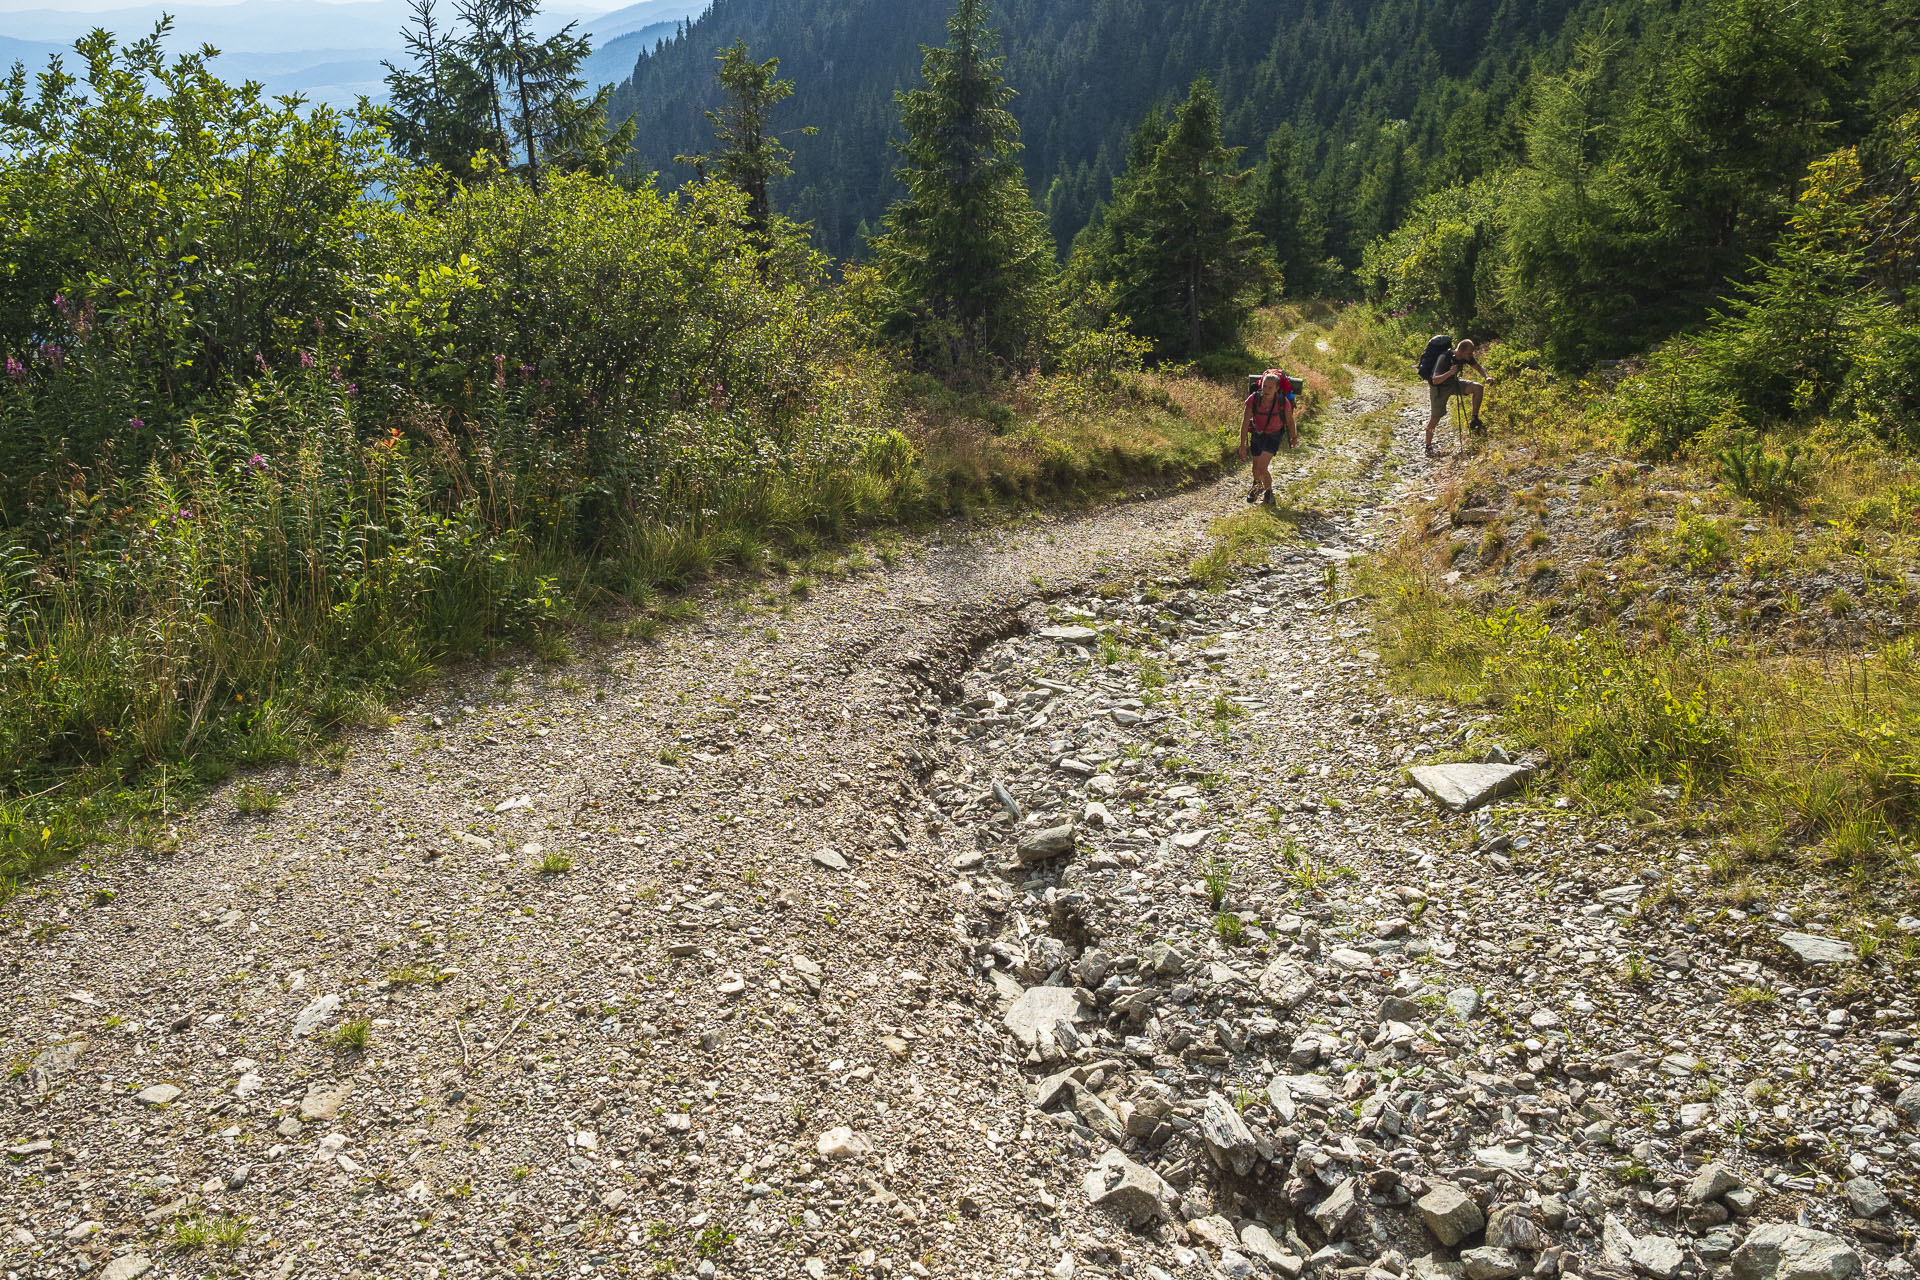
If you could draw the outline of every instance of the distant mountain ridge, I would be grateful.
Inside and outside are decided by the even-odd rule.
[[[103,27],[125,42],[148,35],[164,13],[174,17],[169,49],[180,54],[210,43],[222,53],[214,68],[228,80],[254,79],[272,95],[298,93],[317,103],[349,108],[363,95],[378,101],[386,94],[384,61],[403,57],[400,33],[409,16],[405,0],[353,0],[329,4],[316,0],[243,0],[227,5],[148,4],[93,12],[37,9],[0,13],[0,68],[9,69],[17,61],[38,72],[54,54],[62,54],[73,72],[72,43],[86,32]],[[709,0],[646,0],[607,12],[567,5],[543,12],[537,30],[545,34],[572,22],[590,36],[595,50],[584,68],[593,87],[628,79],[639,57],[704,9]],[[452,3],[442,5],[443,17],[451,14]]]

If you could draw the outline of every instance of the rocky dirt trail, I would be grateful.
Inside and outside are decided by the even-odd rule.
[[[1713,850],[1703,841],[1659,846],[1521,791],[1459,816],[1407,785],[1407,766],[1493,755],[1468,784],[1510,781],[1481,725],[1389,693],[1343,567],[1397,530],[1394,504],[1437,482],[1413,412],[1365,376],[1293,472],[1305,535],[1214,594],[1184,581],[1217,515],[1244,509],[1240,479],[1101,511],[931,539],[889,567],[820,587],[787,618],[742,601],[594,671],[474,677],[355,742],[344,764],[255,780],[284,792],[277,811],[249,818],[222,796],[182,823],[174,855],[112,857],[44,879],[6,909],[0,1273],[10,1277],[555,1275],[1418,1278],[1553,1276],[1826,1280],[1911,1274],[1920,1097],[1911,997],[1786,906],[1697,910]]]

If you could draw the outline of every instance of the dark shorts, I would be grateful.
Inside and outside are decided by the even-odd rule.
[[[1255,431],[1251,433],[1250,454],[1254,456],[1276,454],[1280,449],[1284,439],[1284,433],[1280,432],[1267,433]]]

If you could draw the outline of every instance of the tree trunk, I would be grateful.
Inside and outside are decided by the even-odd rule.
[[[525,65],[527,53],[526,43],[518,13],[510,11],[510,34],[515,82],[520,112],[520,125],[526,152],[529,182],[534,194],[540,195],[540,172],[531,115],[532,106],[526,84]]]

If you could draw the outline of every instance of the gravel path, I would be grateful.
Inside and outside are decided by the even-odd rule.
[[[284,794],[274,813],[242,817],[229,792],[183,822],[175,855],[67,868],[8,907],[0,1139],[0,1273],[9,1277],[602,1275],[1071,1277],[1343,1274],[1425,1280],[1636,1271],[1666,1280],[1744,1266],[1739,1280],[1908,1274],[1920,1099],[1910,996],[1853,958],[1807,970],[1783,950],[1767,903],[1702,918],[1690,898],[1710,862],[1706,844],[1656,851],[1533,796],[1446,818],[1405,784],[1402,765],[1477,748],[1472,722],[1388,695],[1337,566],[1396,530],[1392,502],[1434,482],[1413,412],[1364,375],[1297,470],[1312,540],[1211,595],[1185,589],[1179,572],[1244,496],[1237,477],[1175,496],[928,540],[887,568],[819,586],[787,616],[749,600],[592,670],[475,676],[354,743],[337,775],[317,766],[255,780]],[[1709,1156],[1726,1176],[1689,1197]]]

